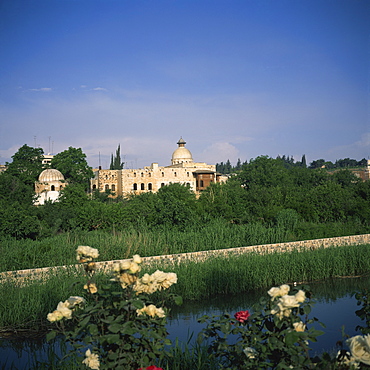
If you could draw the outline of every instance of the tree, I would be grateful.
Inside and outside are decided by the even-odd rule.
[[[323,159],[320,159],[316,160],[310,163],[309,168],[311,169],[320,168],[324,166],[325,162],[325,160]]]
[[[43,161],[43,150],[40,148],[32,148],[25,144],[12,156],[13,161],[10,163],[7,162],[6,165],[8,166],[6,171],[8,175],[17,176],[24,184],[34,186],[34,182],[38,179],[39,174],[42,172],[43,168],[42,159]]]
[[[110,170],[119,170],[123,169],[124,163],[125,162],[121,162],[120,147],[120,145],[118,145],[118,147],[116,151],[116,155],[114,157],[112,153],[111,159]]]
[[[305,153],[302,157],[301,162],[301,167],[306,168],[307,166]]]
[[[51,167],[60,171],[64,176],[67,182],[71,184],[83,184],[86,190],[89,188],[89,181],[93,176],[94,174],[91,167],[88,164],[86,160],[86,155],[83,153],[81,148],[75,149],[77,148],[69,147],[69,149],[55,155],[51,162]]]

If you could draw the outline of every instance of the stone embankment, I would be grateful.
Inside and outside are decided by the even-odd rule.
[[[152,264],[176,265],[189,260],[201,262],[209,258],[229,255],[233,254],[238,255],[253,253],[261,254],[290,252],[294,250],[302,251],[303,250],[313,250],[321,248],[348,246],[351,245],[361,245],[370,244],[370,234],[358,235],[339,237],[280,243],[259,245],[242,247],[214,250],[186,253],[156,256],[147,257],[143,257],[143,264],[149,265]],[[0,282],[6,280],[16,281],[20,283],[34,279],[42,279],[58,271],[70,269],[83,270],[81,265],[72,265],[67,266],[61,266],[9,271],[0,273]],[[96,271],[109,271],[114,263],[126,261],[124,260],[114,260],[110,261],[96,262]]]

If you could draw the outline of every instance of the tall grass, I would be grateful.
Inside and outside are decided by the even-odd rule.
[[[340,276],[353,276],[370,274],[370,245],[334,247],[309,251],[260,255],[252,253],[237,256],[217,257],[211,258],[203,262],[189,261],[173,266],[165,265],[160,262],[142,271],[152,273],[156,268],[176,272],[178,276],[178,283],[171,287],[171,291],[180,295],[186,300],[199,300],[222,294],[238,294],[268,288],[279,284],[297,282],[310,282]],[[51,277],[45,282],[39,281],[20,287],[10,282],[3,282],[0,286],[0,326],[1,330],[31,328],[35,330],[46,329],[46,315],[54,309],[59,301],[63,301],[72,295],[80,295],[86,278],[78,273],[73,269],[62,271]],[[97,280],[106,279],[104,275],[98,275]]]
[[[370,273],[370,245],[351,246],[324,248],[312,251],[294,251],[290,253],[274,253],[266,255],[261,255],[252,253],[236,256],[231,255],[226,258],[220,257],[211,258],[203,262],[187,261],[170,269],[178,274],[178,283],[170,289],[174,292],[181,295],[186,299],[199,300],[219,294],[237,294],[269,287],[280,284],[298,282],[296,283],[328,279],[333,277],[365,275]],[[162,266],[168,270],[170,267]]]
[[[46,319],[47,314],[55,309],[56,305],[59,301],[67,299],[70,295],[81,295],[83,284],[85,277],[74,269],[61,270],[55,275],[49,277],[46,281],[36,280],[31,283],[20,286],[17,283],[9,281],[2,281],[0,287],[0,332],[5,332],[9,330],[15,331],[21,334],[23,329],[31,329],[34,331],[40,331],[45,330],[47,326]]]
[[[56,236],[34,241],[29,239],[17,240],[8,238],[0,240],[0,252],[2,256],[0,263],[0,271],[7,271],[23,269],[65,265],[75,263],[75,251],[78,245],[88,245],[99,249],[100,255],[100,260],[108,260],[128,258],[134,254],[139,254],[143,256],[150,256],[191,252],[206,250],[224,249],[233,247],[282,242],[287,240],[287,233],[281,228],[267,228],[260,224],[234,225],[219,221],[216,221],[203,227],[196,226],[185,231],[179,231],[175,229],[165,229],[148,230],[142,227],[139,231],[132,228],[121,232],[110,233],[102,231],[94,231],[90,232],[84,231],[64,233]]]

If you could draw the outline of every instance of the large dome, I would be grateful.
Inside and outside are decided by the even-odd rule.
[[[65,180],[63,175],[59,170],[53,169],[47,169],[43,171],[42,171],[40,175],[39,176],[39,182],[46,182],[59,181],[63,181]]]
[[[186,148],[185,147],[186,142],[181,138],[180,139],[177,143],[178,144],[178,148],[173,152],[172,157],[172,164],[186,163],[190,163],[194,161],[193,160],[191,152]]]

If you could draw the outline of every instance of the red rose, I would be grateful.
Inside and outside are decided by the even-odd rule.
[[[238,321],[242,323],[249,319],[250,314],[248,310],[245,311],[240,311],[235,313],[234,316],[236,319]]]
[[[154,366],[156,365],[151,365],[151,366],[144,368],[137,369],[140,370],[162,370],[164,369]]]

